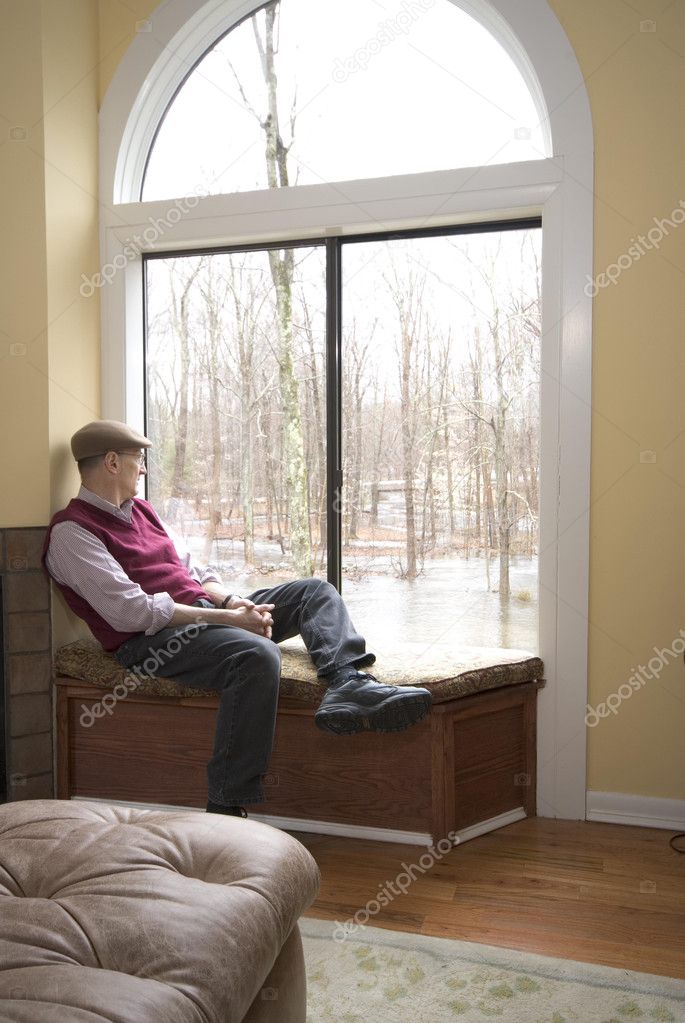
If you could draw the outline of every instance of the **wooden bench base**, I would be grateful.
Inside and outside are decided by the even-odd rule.
[[[274,753],[264,784],[267,802],[254,806],[254,812],[302,821],[304,831],[312,821],[430,835],[434,841],[521,807],[529,817],[536,813],[536,695],[542,681],[533,681],[434,704],[428,718],[404,732],[388,734],[366,733],[346,737],[320,732],[313,723],[314,708],[283,696],[279,702]],[[96,705],[108,691],[75,679],[57,678],[58,762],[58,798],[99,798],[132,802],[205,807],[207,791],[206,766],[212,750],[218,698],[210,697],[172,698],[132,694],[116,702],[110,713],[93,720],[88,728],[81,720],[84,711]]]

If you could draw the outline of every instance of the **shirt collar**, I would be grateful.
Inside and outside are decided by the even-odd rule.
[[[132,517],[133,499],[128,499],[119,507],[99,496],[82,485],[79,490],[77,497],[81,500],[111,514],[116,517],[124,520],[130,522]]]

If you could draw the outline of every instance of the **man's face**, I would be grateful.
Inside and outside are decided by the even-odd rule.
[[[145,452],[139,448],[130,450],[118,452],[121,462],[121,481],[130,497],[136,496],[140,477],[146,475]]]

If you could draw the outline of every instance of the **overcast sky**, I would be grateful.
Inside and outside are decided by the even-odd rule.
[[[448,0],[281,0],[278,64],[280,117],[283,139],[290,142],[289,115],[296,85],[297,90],[295,143],[290,154],[291,183],[307,184],[541,158],[545,156],[535,108],[520,73],[500,45],[475,21]],[[265,91],[250,17],[225,37],[200,63],[174,101],[162,125],[150,161],[142,198],[147,200],[175,197],[205,190],[214,193],[266,188],[263,134],[241,96],[231,68],[235,70],[250,105],[261,118],[266,113]]]

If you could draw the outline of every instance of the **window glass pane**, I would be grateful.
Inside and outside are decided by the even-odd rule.
[[[353,614],[380,651],[411,642],[419,652],[434,644],[537,649],[539,476],[540,230],[510,231],[459,236],[348,244],[343,247],[343,461],[344,465],[343,592]]]
[[[477,22],[448,0],[326,0],[275,0],[234,28],[204,56],[172,101],[152,148],[141,197],[150,200],[202,193],[213,194],[545,158],[544,145],[535,107],[521,73],[499,43]]]
[[[147,260],[147,430],[154,445],[149,460],[147,496],[200,562],[216,565],[224,580],[243,592],[310,574],[326,577],[324,332],[325,324],[325,254],[322,247],[288,249]]]
[[[515,230],[443,237],[344,243],[342,309],[343,594],[373,646],[456,644],[537,649],[539,491],[540,230]],[[147,427],[155,445],[150,458],[149,497],[199,561],[211,563],[242,592],[295,577],[326,574],[325,453],[325,271],[323,246],[148,260]]]

